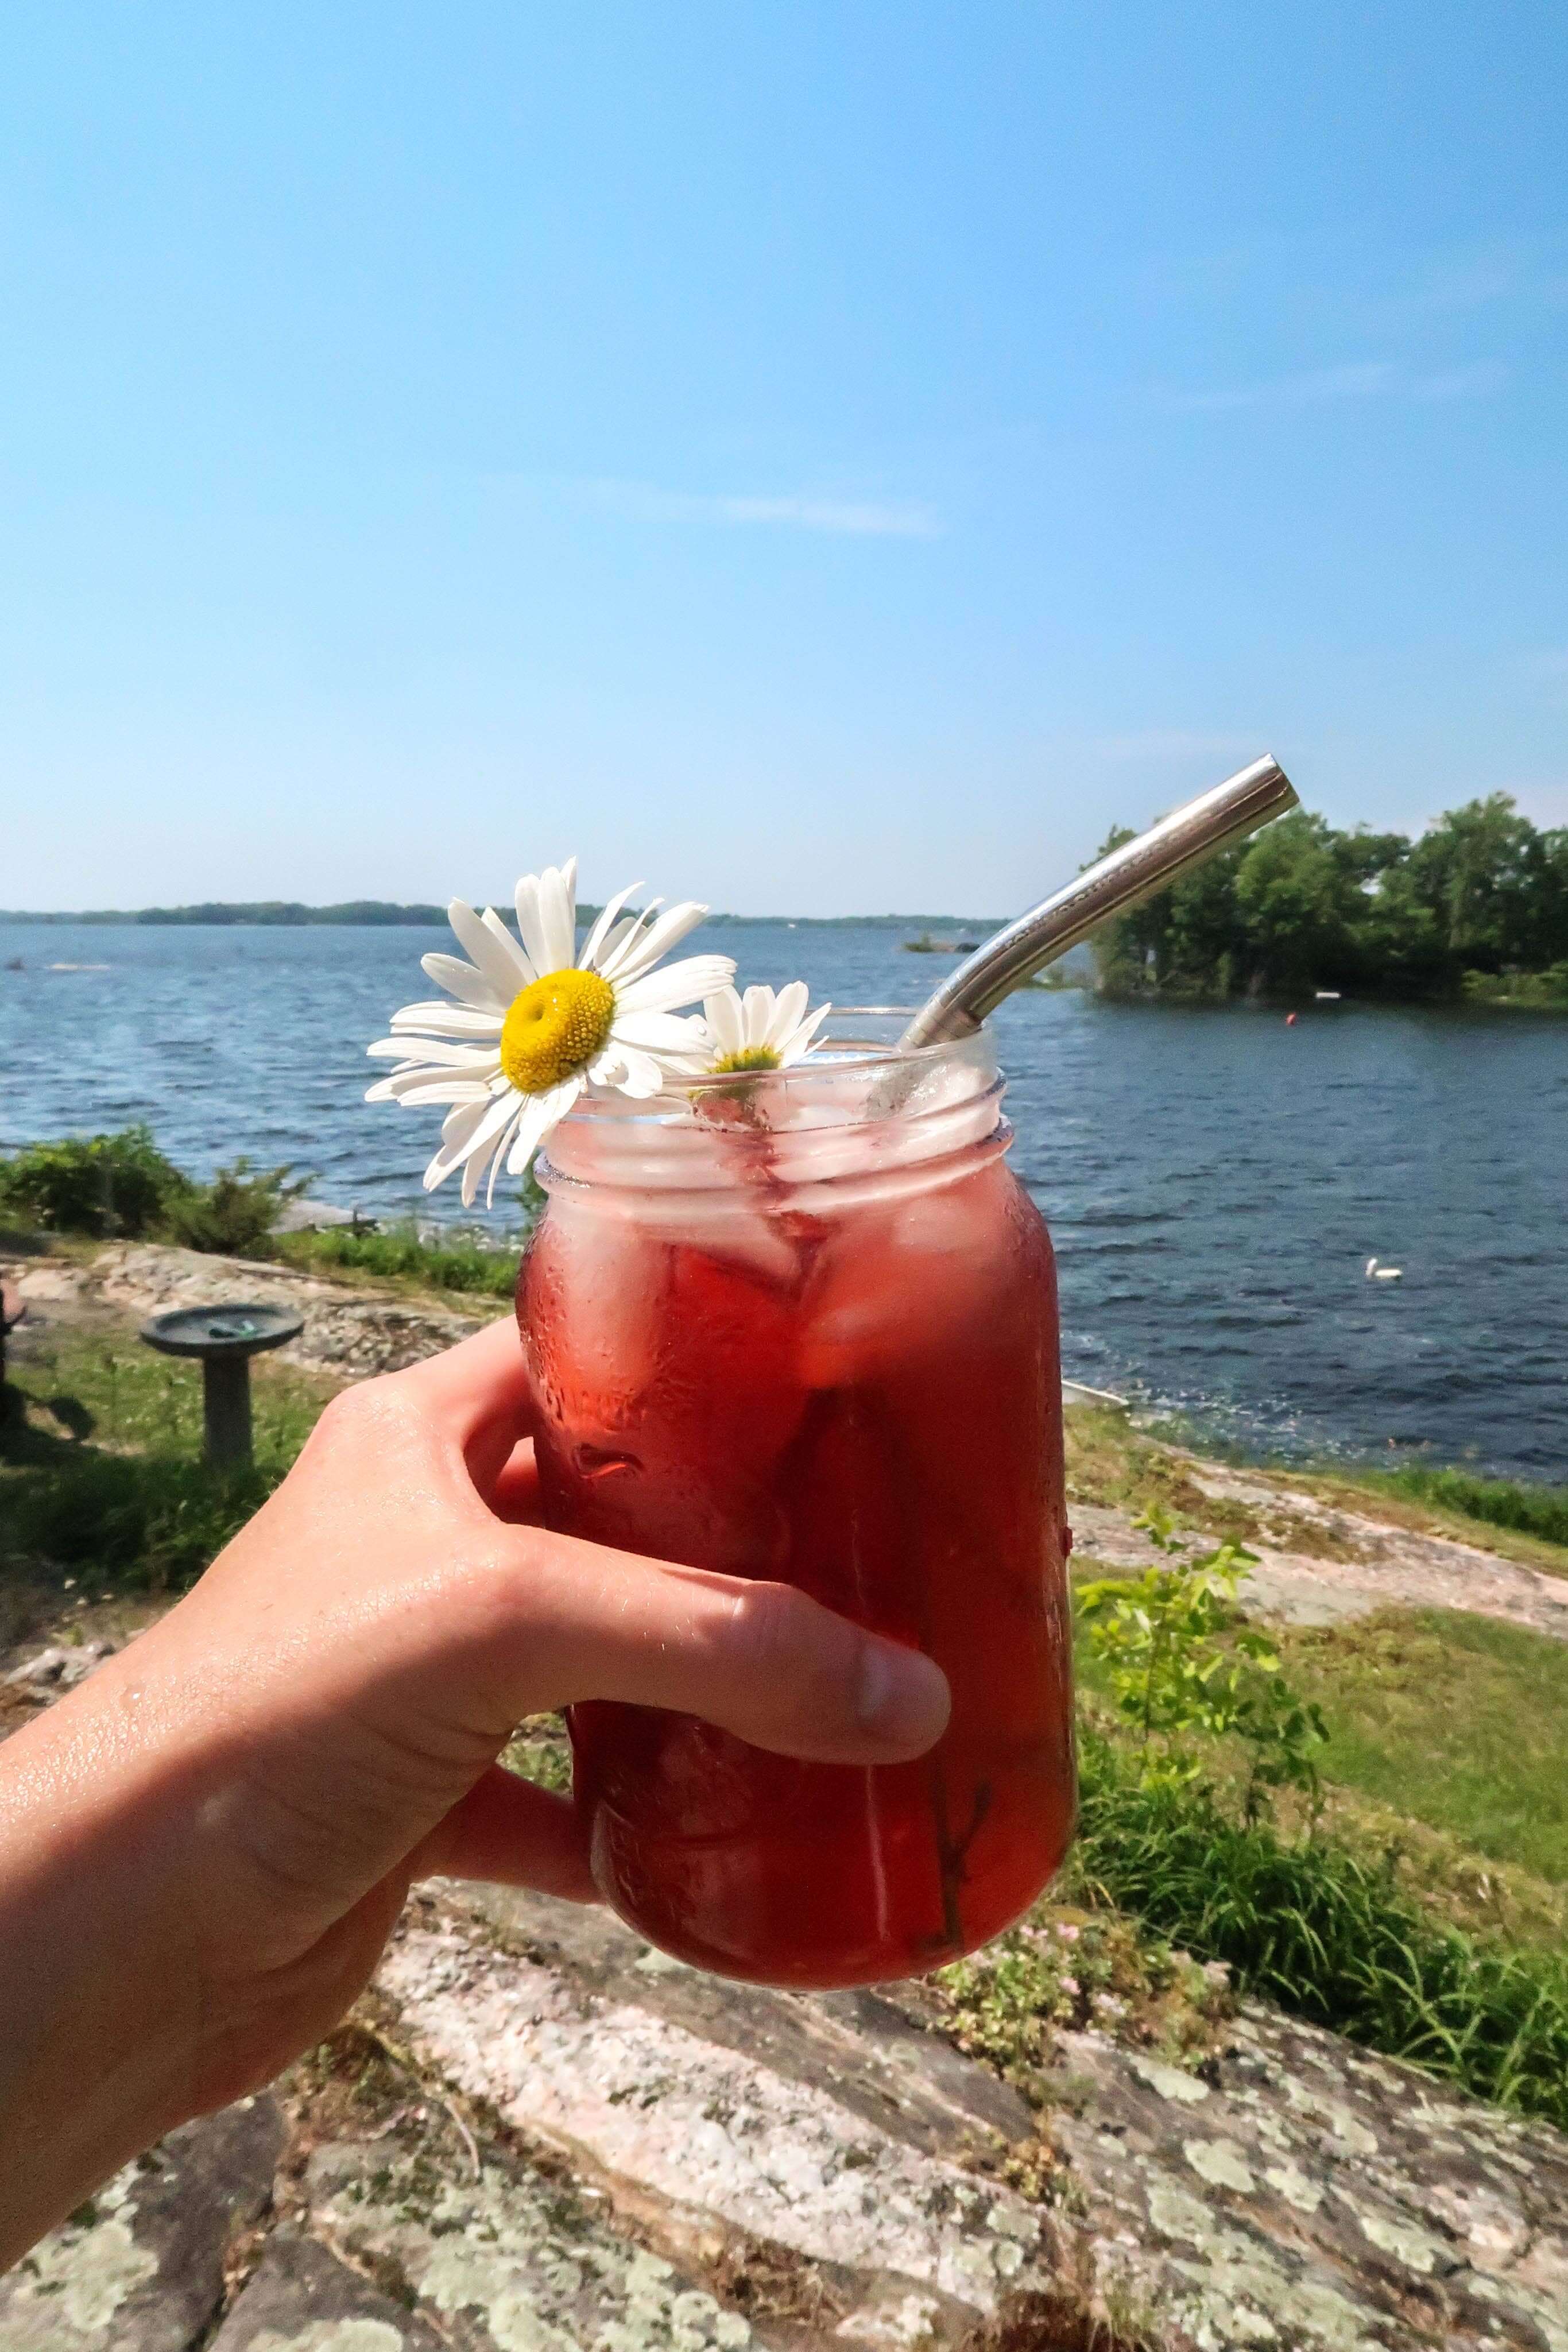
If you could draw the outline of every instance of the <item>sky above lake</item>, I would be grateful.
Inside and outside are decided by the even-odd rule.
[[[579,849],[591,897],[631,880],[743,911],[1008,910],[1061,880],[1117,820],[1137,824],[1269,748],[1326,815],[1409,828],[1475,793],[1505,789],[1537,823],[1568,823],[1568,16],[1560,0],[1071,8],[1009,0],[770,0],[242,8],[24,0],[8,10],[0,95],[0,900],[21,908],[504,892],[516,872]]]

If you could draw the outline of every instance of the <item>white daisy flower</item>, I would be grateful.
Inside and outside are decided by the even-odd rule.
[[[770,986],[749,986],[743,997],[729,984],[705,997],[702,1028],[706,1033],[706,1048],[698,1067],[711,1073],[745,1073],[784,1068],[806,1055],[831,1007],[825,1003],[807,1017],[809,993],[806,982],[796,981],[776,993]]]
[[[472,961],[439,952],[423,956],[423,968],[452,998],[408,1005],[392,1016],[392,1035],[369,1046],[371,1057],[396,1061],[395,1070],[369,1088],[366,1099],[451,1105],[423,1183],[431,1191],[461,1166],[463,1202],[471,1205],[487,1167],[490,1202],[500,1167],[520,1176],[542,1139],[587,1087],[614,1087],[638,1099],[658,1096],[674,1071],[689,1072],[705,1034],[701,1020],[674,1011],[726,985],[736,969],[732,958],[700,954],[655,970],[661,959],[702,920],[706,907],[685,901],[659,914],[657,900],[634,917],[621,914],[636,884],[608,903],[576,952],[576,860],[518,880],[515,902],[521,945],[494,909],[480,914],[458,898],[447,909],[453,930]]]

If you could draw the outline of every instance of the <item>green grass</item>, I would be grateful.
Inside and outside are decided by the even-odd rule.
[[[1317,1758],[1336,1832],[1357,1851],[1377,1856],[1394,1843],[1404,1847],[1403,1881],[1453,1923],[1495,1929],[1502,1921],[1518,1940],[1561,1941],[1568,1914],[1568,1646],[1526,1629],[1457,1612],[1393,1612],[1325,1629],[1272,1628],[1291,1681],[1322,1707],[1330,1736]],[[1110,1675],[1082,1637],[1074,1655],[1078,1683],[1092,1703],[1110,1696]],[[1209,1751],[1209,1777],[1228,1792],[1240,1787],[1247,1765],[1239,1751]]]
[[[1568,1960],[1559,1952],[1480,1942],[1437,1921],[1397,1885],[1392,1867],[1381,1869],[1328,1836],[1287,1840],[1273,1824],[1239,1822],[1206,1783],[1147,1787],[1124,1753],[1091,1731],[1083,1741],[1081,1822],[1073,1865],[1078,1883],[1203,1959],[1224,1960],[1239,1987],[1375,2050],[1419,2063],[1477,2095],[1568,2128]]]
[[[497,1298],[511,1298],[517,1279],[518,1250],[488,1248],[460,1237],[441,1244],[425,1242],[410,1227],[364,1233],[345,1226],[273,1237],[271,1255],[308,1271],[403,1281],[412,1285]]]
[[[0,1429],[0,1555],[16,1567],[45,1563],[80,1569],[85,1591],[177,1590],[193,1580],[285,1475],[314,1422],[332,1384],[281,1367],[257,1365],[252,1381],[255,1463],[222,1473],[202,1461],[203,1414],[200,1369],[157,1357],[136,1342],[67,1331],[30,1345],[9,1376],[16,1400]]]
[[[1137,1515],[1155,1507],[1166,1509],[1181,1523],[1244,1540],[1256,1530],[1256,1517],[1244,1505],[1207,1496],[1192,1477],[1192,1465],[1178,1451],[1135,1428],[1126,1412],[1116,1406],[1072,1405],[1064,1415],[1067,1486],[1070,1499],[1118,1508]]]
[[[1507,1622],[1436,1610],[1386,1615],[1321,1631],[1302,1629],[1282,1634],[1281,1646],[1291,1670],[1324,1707],[1331,1737],[1320,1760],[1324,1777],[1461,1840],[1476,1853],[1524,1868],[1555,1886],[1568,1885],[1568,1645]]]

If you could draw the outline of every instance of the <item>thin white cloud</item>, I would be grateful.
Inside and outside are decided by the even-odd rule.
[[[601,508],[638,520],[738,528],[761,526],[848,536],[930,540],[941,534],[941,520],[934,509],[921,501],[854,499],[803,494],[713,494],[674,491],[646,483],[596,478],[562,485],[574,494]]]
[[[1408,397],[1420,401],[1437,402],[1482,396],[1500,389],[1507,379],[1507,369],[1497,361],[1484,361],[1410,378],[1407,388]]]
[[[1508,372],[1499,362],[1488,361],[1444,371],[1415,373],[1385,361],[1347,363],[1237,386],[1161,394],[1162,404],[1190,413],[1218,413],[1268,407],[1289,409],[1373,398],[1436,402],[1480,396],[1501,388]]]
[[[1387,317],[1427,317],[1462,312],[1495,303],[1512,301],[1556,306],[1568,295],[1568,275],[1563,272],[1562,239],[1526,238],[1457,247],[1430,257],[1413,281],[1382,306]]]
[[[1390,362],[1348,363],[1243,385],[1166,394],[1166,404],[1198,412],[1231,411],[1260,406],[1303,406],[1385,394],[1393,388],[1396,372]]]

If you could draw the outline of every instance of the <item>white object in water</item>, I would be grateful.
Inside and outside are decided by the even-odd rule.
[[[1335,991],[1320,989],[1315,992],[1314,1001],[1322,1003],[1341,1001],[1341,992]]]
[[[1403,1269],[1381,1265],[1375,1256],[1368,1259],[1364,1271],[1366,1278],[1388,1281],[1402,1279]]]

